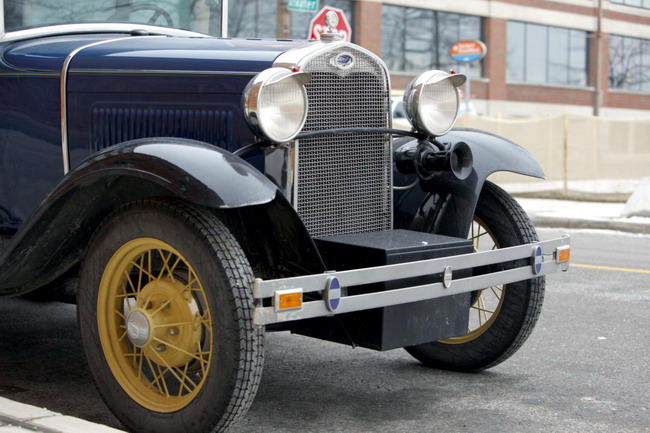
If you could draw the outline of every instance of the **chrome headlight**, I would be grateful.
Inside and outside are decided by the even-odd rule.
[[[458,87],[465,83],[466,79],[465,75],[459,74],[452,75],[442,71],[432,70],[421,74],[411,81],[404,94],[404,105],[408,120],[417,131],[425,132],[433,136],[439,136],[448,132],[453,126],[457,119],[459,106],[459,98]]]
[[[282,143],[292,140],[302,129],[306,119],[308,107],[307,93],[304,85],[310,80],[311,75],[307,73],[294,73],[289,70],[277,67],[264,70],[258,74],[249,82],[242,96],[242,106],[247,121],[256,133],[275,143]]]

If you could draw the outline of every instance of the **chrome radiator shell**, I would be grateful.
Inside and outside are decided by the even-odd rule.
[[[385,230],[392,228],[392,139],[389,133],[375,133],[369,134],[345,133],[325,135],[302,139],[294,143],[297,153],[292,201],[310,233],[314,237]],[[341,128],[387,128],[391,126],[389,77],[384,63],[372,53],[348,43],[319,43],[311,43],[311,49],[299,49],[279,57],[274,66],[280,65],[311,73],[312,79],[306,86],[309,102],[309,113],[303,131],[308,132]],[[352,63],[342,67],[338,61],[342,56],[348,56]]]

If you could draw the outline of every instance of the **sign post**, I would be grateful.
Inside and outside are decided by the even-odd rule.
[[[455,43],[450,48],[449,53],[453,60],[462,63],[469,63],[481,60],[487,53],[487,46],[482,41],[476,40],[464,40]],[[471,84],[471,80],[469,67],[466,76],[467,76],[465,96],[465,111],[468,112],[470,104]]]
[[[342,36],[342,40],[347,42],[351,41],[351,27],[345,15],[343,10],[325,5],[312,19],[309,28],[309,39],[320,39],[320,35],[327,32],[327,26],[325,22],[325,16],[330,11],[334,11],[338,16],[339,22],[337,30]]]

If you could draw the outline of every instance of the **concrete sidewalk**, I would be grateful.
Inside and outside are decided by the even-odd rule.
[[[32,432],[47,433],[121,433],[121,431],[103,425],[97,424],[77,418],[60,414],[46,409],[28,405],[0,397],[0,433],[27,433]]]
[[[551,199],[517,198],[517,200],[537,227],[558,227],[576,229],[602,229],[646,234],[650,234],[650,217],[633,217],[627,218],[620,216],[625,207],[624,203],[595,202],[575,201]]]
[[[600,229],[650,234],[650,178],[643,179],[602,179],[590,181],[569,181],[567,191],[563,192],[561,183],[545,181],[499,185],[515,197],[537,227],[557,227],[577,229]],[[644,216],[623,217],[627,214]],[[564,199],[562,195],[568,195],[569,199]]]

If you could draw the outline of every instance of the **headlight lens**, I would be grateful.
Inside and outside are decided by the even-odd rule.
[[[417,130],[436,136],[444,135],[452,128],[458,116],[459,96],[457,88],[466,81],[466,77],[460,73],[452,75],[442,71],[428,71],[421,74],[410,83],[404,95],[404,101],[407,117],[412,126]]]
[[[270,68],[258,74],[248,85],[243,95],[242,104],[247,121],[256,133],[275,143],[283,143],[291,140],[301,131],[306,119],[308,108],[307,94],[304,85],[310,78],[310,74],[295,73],[283,68]]]

